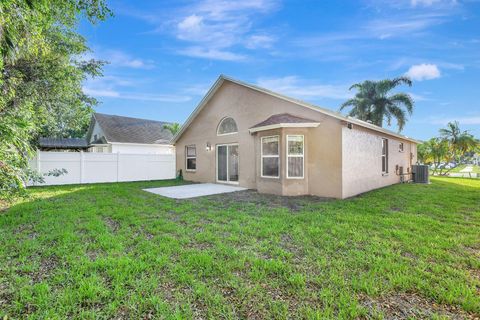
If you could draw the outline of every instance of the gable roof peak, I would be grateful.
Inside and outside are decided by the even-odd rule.
[[[220,74],[216,81],[194,110],[177,134],[172,138],[171,142],[174,143],[178,140],[186,129],[211,98],[226,80],[228,81],[247,88],[275,97],[324,114],[340,120],[345,121],[379,132],[393,136],[416,143],[419,143],[419,141],[392,131],[358,119],[343,115],[339,112],[334,111],[294,98],[281,94],[259,86],[241,81],[223,74]]]

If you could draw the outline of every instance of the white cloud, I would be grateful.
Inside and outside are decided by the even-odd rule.
[[[153,61],[147,61],[139,58],[135,58],[124,52],[119,50],[105,50],[107,51],[101,52],[103,59],[107,60],[112,66],[119,67],[124,67],[138,69],[150,69],[154,67]]]
[[[418,65],[414,65],[409,68],[405,75],[409,77],[413,80],[421,81],[424,80],[429,80],[441,77],[441,73],[437,65],[433,64],[420,64]]]
[[[133,81],[114,76],[106,76],[87,80],[84,84],[83,88],[83,92],[88,95],[98,98],[113,98],[130,100],[147,101],[167,102],[176,103],[186,102],[191,100],[191,96],[187,95],[163,94],[139,92],[136,90],[141,86]]]
[[[234,53],[229,51],[217,49],[210,49],[198,46],[193,47],[189,47],[185,49],[179,51],[180,54],[192,57],[205,58],[216,60],[231,61],[238,61],[245,60],[246,56],[239,54]]]
[[[420,6],[429,7],[433,5],[456,5],[458,1],[454,0],[410,0],[410,2],[411,6],[415,7]]]
[[[179,51],[180,54],[203,58],[234,61],[244,60],[245,56],[231,52],[233,46],[244,47],[251,49],[268,48],[275,42],[274,38],[263,33],[256,32],[254,27],[255,21],[259,14],[265,14],[270,12],[277,7],[277,0],[252,0],[236,1],[214,0],[203,0],[190,7],[184,9],[180,19],[177,19],[174,24],[174,33],[177,39],[190,43],[187,48]]]
[[[108,62],[110,66],[115,67],[121,67],[137,69],[151,69],[155,66],[153,61],[134,57],[131,55],[121,50],[113,49],[107,49],[100,47],[96,47],[93,52],[89,52],[79,57],[80,59],[85,60],[95,59],[99,60],[103,60]]]
[[[271,36],[265,35],[251,35],[253,36],[248,37],[245,42],[245,46],[249,49],[264,48],[270,48],[276,40],[276,39]]]
[[[366,36],[375,37],[383,40],[388,38],[402,36],[410,36],[415,32],[420,32],[425,30],[432,26],[445,22],[447,14],[438,12],[429,13],[412,15],[408,14],[398,15],[394,17],[390,17],[374,19],[370,21],[365,25],[364,29],[367,33]]]
[[[150,101],[163,102],[167,102],[178,103],[190,101],[192,99],[188,96],[177,95],[159,94],[141,93],[127,92],[123,92],[117,91],[113,89],[101,89],[93,88],[86,86],[83,89],[84,93],[98,98],[102,97],[105,98],[115,98],[127,100]]]
[[[273,91],[294,97],[311,99],[318,98],[347,99],[352,96],[348,89],[348,86],[344,86],[313,83],[310,81],[303,80],[296,76],[284,76],[286,77],[274,78],[262,78],[257,81],[258,85]]]

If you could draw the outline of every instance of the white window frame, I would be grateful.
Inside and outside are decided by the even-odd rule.
[[[279,179],[280,177],[281,168],[280,161],[280,143],[281,143],[280,139],[280,135],[272,135],[270,136],[262,136],[261,139],[261,165],[260,163],[261,169],[261,177],[264,178],[275,179]],[[263,172],[263,159],[266,158],[278,158],[278,171],[277,169],[278,175],[276,176],[265,176]],[[263,140],[268,138],[277,138],[278,140],[278,146],[277,155],[264,155],[263,152]]]
[[[229,116],[225,116],[227,117],[222,118],[219,123],[217,127],[217,136],[224,136],[228,135],[237,134],[238,132],[238,125],[234,118]],[[232,119],[234,121],[237,128],[237,131],[233,132],[225,133],[219,133],[219,131],[221,124],[227,119]]]
[[[216,181],[217,183],[230,184],[238,185],[240,181],[229,181],[230,177],[229,166],[230,165],[229,160],[228,153],[229,155],[229,148],[232,146],[237,146],[238,149],[240,144],[236,143],[232,143],[230,144],[220,144],[216,145],[216,169],[215,167],[216,173]],[[218,177],[218,171],[219,163],[218,165],[219,160],[218,153],[218,148],[222,146],[228,147],[227,148],[227,164],[226,162],[227,168],[227,180],[219,180]],[[238,167],[238,175],[239,177],[240,169],[240,162],[239,160]]]
[[[196,145],[186,145],[185,148],[185,170],[188,172],[195,172],[197,167],[197,161],[195,161],[195,169],[188,169],[188,159],[197,159],[197,154]],[[188,150],[186,150],[190,147],[194,147],[195,149],[195,156],[188,156]]]
[[[404,152],[404,150],[405,146],[403,142],[400,142],[399,145],[399,152]]]
[[[381,143],[382,141],[381,148],[381,159],[382,171],[382,175],[388,175],[388,171],[389,145],[389,139],[387,138],[382,138]],[[385,155],[383,152],[384,140],[386,142]],[[385,170],[383,170],[383,163],[385,157]]]
[[[286,175],[287,179],[304,179],[305,165],[305,135],[295,134],[293,135],[286,135],[286,145],[285,143],[286,149],[286,166],[285,164],[286,171]],[[289,158],[294,158],[292,157],[302,158],[302,176],[300,177],[290,177],[288,173],[288,163]],[[289,155],[289,150],[288,145],[289,137],[302,137],[302,154],[300,155]]]

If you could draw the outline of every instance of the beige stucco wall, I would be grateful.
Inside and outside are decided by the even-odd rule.
[[[341,161],[340,121],[290,102],[229,82],[225,81],[205,107],[201,111],[176,143],[177,169],[182,169],[186,180],[201,182],[216,182],[216,152],[215,148],[216,144],[239,143],[239,185],[249,188],[258,189],[264,192],[288,195],[307,194],[314,194],[331,197],[341,197],[341,166],[336,162]],[[280,162],[281,178],[276,180],[260,177],[260,136],[269,132],[250,134],[248,129],[271,116],[280,113],[289,113],[320,122],[319,128],[292,128],[277,130],[281,135],[281,155]],[[285,164],[286,160],[284,134],[305,134],[305,179],[285,179]],[[219,122],[226,116],[232,117],[236,122],[239,130],[237,134],[217,136],[216,132]],[[185,171],[185,149],[186,145],[197,145],[197,170],[193,172]],[[206,151],[207,141],[212,145],[212,151]],[[318,179],[315,184],[311,182],[311,177]],[[321,185],[323,180],[329,183]],[[315,171],[311,166],[315,164]]]
[[[239,143],[239,186],[256,189],[261,192],[288,195],[310,194],[325,197],[344,198],[376,188],[399,182],[399,177],[395,175],[395,164],[403,165],[406,173],[409,162],[410,151],[417,155],[413,143],[404,140],[405,152],[398,154],[398,139],[390,137],[390,145],[389,176],[381,176],[381,133],[356,126],[350,130],[340,120],[284,100],[231,82],[225,81],[185,131],[176,143],[176,169],[182,169],[186,180],[198,182],[216,182],[216,144]],[[280,134],[280,179],[260,178],[260,136]],[[305,179],[286,179],[286,134],[303,134],[305,138]],[[248,129],[271,116],[280,113],[288,113],[317,121],[321,124],[315,128],[284,128],[250,134]],[[239,130],[236,134],[217,136],[217,126],[224,117],[232,117],[236,122]],[[185,149],[186,145],[195,145],[197,149],[197,168],[195,172],[185,171]],[[206,151],[206,143],[212,144],[212,151]],[[415,157],[411,163],[417,162]]]
[[[411,142],[356,126],[351,129],[342,126],[342,153],[343,165],[342,172],[343,198],[349,197],[374,189],[386,186],[400,182],[400,177],[397,173],[396,168],[397,165],[403,167],[403,172],[411,171],[411,164],[416,164],[416,145]],[[387,138],[389,147],[388,158],[388,174],[382,174],[382,138]],[[399,152],[399,144],[403,142],[404,146],[404,152]],[[414,155],[410,161],[411,154]]]

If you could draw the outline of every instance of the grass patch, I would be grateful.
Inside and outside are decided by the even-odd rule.
[[[313,197],[286,198],[260,194],[250,191],[185,200],[166,199],[140,190],[144,188],[179,184],[174,181],[146,182],[30,188],[31,199],[14,205],[0,215],[0,318],[6,315],[15,318],[164,318],[168,319],[197,318],[406,318],[474,317],[480,313],[480,181],[469,179],[432,178],[431,185],[404,184],[373,191],[353,199],[328,201]]]
[[[480,166],[474,165],[467,165],[463,164],[454,168],[449,172],[454,173],[460,173],[460,171],[464,169],[468,166],[471,166],[472,168],[472,173],[480,173]]]

